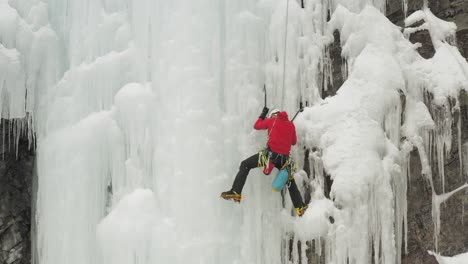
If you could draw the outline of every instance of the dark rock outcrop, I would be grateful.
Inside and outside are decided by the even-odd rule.
[[[4,141],[0,148],[2,156],[0,158],[0,263],[5,264],[23,264],[30,263],[31,255],[31,243],[30,238],[32,179],[34,164],[34,153],[29,148],[27,140],[20,140],[18,147],[18,157],[16,154],[14,144],[8,144],[8,138],[11,138],[8,129],[3,129],[5,125],[8,127],[10,123],[3,120],[1,124],[0,130],[4,137]]]
[[[427,253],[428,250],[435,251],[434,230],[432,215],[431,189],[421,175],[421,165],[417,151],[411,154],[411,177],[408,188],[408,254],[403,257],[403,264],[437,264],[435,258]],[[451,256],[468,252],[468,192],[461,191],[442,204],[440,210],[441,226],[439,242],[439,252],[443,255]],[[462,55],[466,58],[468,54],[468,1],[456,0],[428,0],[428,6],[436,16],[445,20],[455,22],[458,28],[457,35],[457,45]],[[446,192],[456,189],[466,182],[468,175],[464,175],[460,166],[458,143],[458,130],[454,125],[452,139],[452,152],[445,160],[445,180]],[[435,52],[428,31],[421,31],[411,36],[410,41],[414,43],[418,42],[422,45],[418,50],[422,57],[429,58],[433,56]],[[468,104],[465,93],[460,100],[461,126],[461,144],[468,142]],[[402,26],[404,17],[402,10],[394,7],[402,4],[400,0],[391,0],[388,5],[387,14],[390,20],[396,24]],[[410,1],[408,5],[408,15],[424,6],[422,0]],[[436,193],[441,194],[441,180],[436,168],[433,168]]]

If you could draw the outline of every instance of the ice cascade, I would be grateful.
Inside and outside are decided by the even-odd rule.
[[[386,0],[310,0],[298,1],[268,0],[256,1],[198,0],[194,1],[138,0],[95,1],[81,0],[0,0],[0,109],[2,118],[14,120],[14,143],[24,132],[37,149],[38,185],[33,235],[33,264],[260,263],[306,263],[312,261],[329,264],[366,263],[392,264],[401,262],[402,244],[407,245],[407,185],[410,178],[410,152],[417,148],[422,166],[422,173],[431,189],[434,226],[434,249],[438,251],[441,203],[468,187],[467,183],[451,191],[445,191],[444,161],[452,146],[452,124],[458,122],[458,148],[462,150],[461,134],[459,94],[467,90],[468,65],[454,45],[456,26],[436,18],[427,7],[408,16],[404,33],[384,16]],[[295,120],[299,142],[292,152],[299,169],[295,176],[301,191],[311,202],[305,216],[297,218],[288,196],[271,192],[271,179],[254,170],[250,173],[240,206],[218,199],[220,192],[230,187],[240,161],[264,147],[265,133],[251,130],[263,104],[263,85],[268,93],[267,107],[285,109],[292,117],[302,103],[308,107]],[[328,88],[337,88],[332,77],[333,68],[329,50],[336,30],[340,34],[345,81],[335,96],[324,98]],[[418,30],[429,30],[436,52],[432,59],[424,59],[417,52],[418,44],[411,44],[407,37]],[[326,190],[330,178],[333,182],[330,194]],[[460,162],[467,157],[460,151]],[[420,26],[410,27],[419,21],[424,21]],[[450,261],[437,255],[440,262]],[[440,179],[433,179],[436,169]]]

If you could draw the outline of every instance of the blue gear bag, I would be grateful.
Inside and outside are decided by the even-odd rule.
[[[278,172],[272,184],[272,187],[274,191],[278,192],[282,190],[284,186],[287,182],[289,177],[288,176],[288,170],[285,168]]]

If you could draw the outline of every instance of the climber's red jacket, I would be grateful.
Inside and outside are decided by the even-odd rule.
[[[272,151],[280,154],[289,155],[291,145],[295,145],[297,141],[295,127],[293,123],[289,121],[287,113],[283,111],[278,113],[278,115],[270,118],[264,119],[259,118],[254,125],[254,129],[261,130],[268,129],[268,136],[269,134],[267,145]]]

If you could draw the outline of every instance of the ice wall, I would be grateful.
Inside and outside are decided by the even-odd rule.
[[[58,36],[61,67],[65,75],[45,93],[46,109],[38,145],[39,171],[37,263],[151,263],[155,261],[170,263],[218,263],[222,262],[279,263],[285,254],[283,242],[289,238],[278,215],[282,207],[281,196],[271,192],[269,185],[270,179],[253,172],[244,191],[245,199],[241,206],[219,201],[219,192],[229,188],[241,159],[258,151],[264,144],[264,134],[252,132],[252,124],[262,106],[262,85],[266,83],[269,107],[281,107],[292,113],[297,109],[300,100],[312,102],[319,100],[323,81],[328,82],[330,75],[324,52],[331,37],[324,37],[327,5],[317,1],[309,1],[306,9],[301,9],[296,1],[231,2],[227,1],[201,0],[192,2],[180,1],[119,1],[115,2],[73,1],[47,1],[49,23]],[[117,230],[117,226],[134,231]],[[292,208],[288,200],[288,212]]]
[[[47,89],[55,84],[61,74],[59,65],[58,46],[58,37],[48,23],[47,5],[40,1],[1,0],[0,5],[0,92],[1,97],[0,104],[1,118],[15,119],[14,142],[15,147],[19,139],[19,133],[26,133],[32,144],[35,130],[42,125],[37,121],[42,112],[41,95],[45,94]]]
[[[230,214],[222,212],[218,196],[223,187],[219,142],[222,138],[219,105],[217,99],[218,88],[219,48],[218,7],[216,1],[201,1],[189,4],[161,1],[140,1],[121,3],[69,1],[65,3],[49,3],[52,24],[61,35],[67,70],[62,79],[50,91],[45,133],[37,149],[40,157],[38,212],[38,263],[150,263],[154,261],[173,263],[201,262],[229,260],[228,249],[236,248],[236,242],[217,235],[223,231],[232,236],[237,225],[229,218],[221,222]],[[142,226],[131,221],[143,221]],[[136,192],[142,188],[146,189],[144,193]],[[59,191],[55,186],[64,186]]]
[[[326,244],[328,250],[327,263],[346,263],[350,261],[356,263],[397,263],[400,257],[397,242],[394,238],[397,233],[401,234],[405,208],[393,206],[407,194],[399,190],[406,185],[405,179],[401,179],[400,156],[398,151],[401,106],[400,92],[405,90],[405,79],[400,64],[397,45],[405,45],[411,50],[411,44],[402,36],[397,27],[390,23],[377,9],[368,6],[358,14],[350,12],[346,7],[339,6],[335,11],[330,22],[330,30],[339,29],[341,37],[343,50],[342,55],[346,58],[348,66],[348,78],[334,97],[327,98],[321,103],[308,109],[299,117],[298,126],[302,140],[309,147],[322,149],[323,153],[321,157],[326,171],[334,180],[331,193],[336,208],[333,213],[335,221],[328,234]],[[405,202],[397,204],[404,206]]]
[[[430,30],[437,52],[432,60],[423,60],[402,32],[385,18],[385,1],[307,0],[303,9],[295,0],[231,1],[221,0],[173,1],[121,0],[115,1],[49,0],[0,0],[0,68],[2,117],[26,118],[31,137],[37,135],[38,173],[37,227],[34,263],[257,263],[307,263],[306,245],[315,245],[314,251],[328,263],[399,263],[406,225],[406,187],[409,168],[409,153],[415,146],[419,151],[425,176],[433,188],[431,155],[436,154],[440,163],[449,148],[451,120],[450,101],[466,86],[467,64],[452,45],[453,25],[440,22],[426,9],[409,18],[408,22],[424,19],[426,23],[414,30]],[[264,146],[265,133],[253,131],[252,126],[262,107],[264,83],[268,94],[267,107],[285,109],[292,117],[302,102],[311,105],[296,121],[300,143],[292,153],[302,168],[302,148],[318,149],[311,154],[315,172],[310,180],[303,170],[295,175],[301,191],[312,190],[312,204],[301,220],[296,217],[289,198],[272,192],[270,186],[272,179],[252,170],[243,192],[244,200],[239,206],[218,199],[220,192],[229,189],[241,160],[255,153]],[[321,94],[331,81],[331,66],[327,46],[333,41],[332,30],[340,31],[347,79],[336,96],[323,100]],[[454,193],[434,193],[434,219],[436,232],[440,202]],[[326,199],[323,192],[325,172],[333,177],[332,200]],[[427,92],[435,96],[432,102],[425,100]],[[334,225],[328,221],[329,215],[335,217]],[[331,21],[326,21],[330,9]]]

